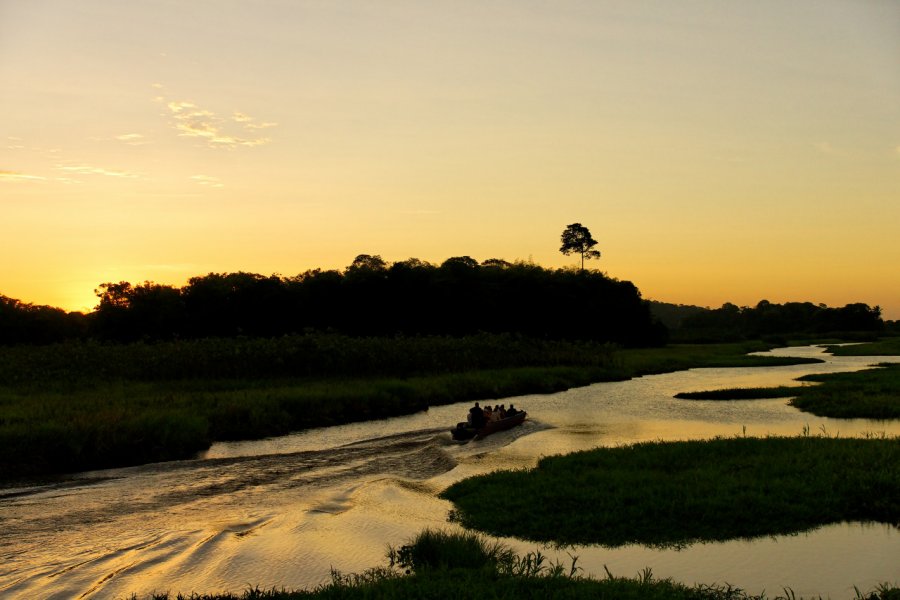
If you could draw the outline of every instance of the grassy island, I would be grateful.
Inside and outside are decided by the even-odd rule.
[[[813,386],[784,386],[765,388],[741,388],[677,393],[676,398],[696,400],[741,400],[792,397],[790,404],[801,410],[820,416],[836,418],[863,418],[883,420],[900,418],[900,364],[884,363],[876,368],[853,372],[821,374],[812,374],[801,377],[800,381],[820,383]]]
[[[457,482],[441,494],[456,505],[455,517],[465,526],[496,535],[567,544],[596,543],[612,546],[634,543],[668,546],[703,540],[720,540],[797,532],[840,521],[872,521],[900,524],[900,439],[835,439],[816,437],[791,438],[742,438],[702,441],[640,444],[626,447],[597,449],[570,455],[545,458],[532,470],[497,472]],[[505,511],[486,513],[481,507],[504,505]]]

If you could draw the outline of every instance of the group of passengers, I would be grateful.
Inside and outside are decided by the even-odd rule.
[[[479,429],[488,423],[506,418],[514,416],[520,412],[511,403],[508,409],[503,405],[496,405],[492,408],[489,404],[482,408],[477,401],[474,405],[469,411],[467,419],[469,426]]]

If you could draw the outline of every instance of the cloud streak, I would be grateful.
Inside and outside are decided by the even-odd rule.
[[[127,133],[115,137],[116,140],[123,142],[129,145],[143,145],[149,143],[143,135],[135,133]]]
[[[278,124],[270,122],[257,122],[255,118],[235,110],[229,118],[224,118],[189,101],[170,101],[165,104],[173,126],[180,137],[196,138],[203,141],[208,147],[232,149],[243,147],[252,147],[264,145],[272,141],[267,137],[261,137],[256,134],[258,130],[271,128]]]
[[[0,182],[29,182],[46,181],[46,178],[41,176],[31,175],[16,171],[0,170]]]
[[[195,175],[190,177],[191,180],[200,185],[208,187],[220,188],[225,187],[218,178],[212,176],[202,175]]]
[[[68,173],[72,173],[82,175],[99,175],[118,178],[139,178],[139,175],[131,172],[118,170],[113,170],[87,165],[66,166],[58,164],[57,168]]]

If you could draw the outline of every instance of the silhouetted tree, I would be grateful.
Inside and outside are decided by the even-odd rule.
[[[512,264],[502,259],[492,258],[486,260],[481,263],[481,266],[485,267],[502,268],[508,268],[512,266]]]
[[[58,308],[27,303],[0,294],[0,345],[25,344],[44,344],[82,338],[87,334],[88,324],[87,316],[79,312],[67,312]]]
[[[581,257],[581,270],[584,271],[584,259],[600,258],[601,253],[593,248],[598,242],[594,240],[588,228],[578,223],[574,223],[567,226],[561,236],[562,244],[559,251],[565,255],[569,255],[573,253],[578,253]]]
[[[465,255],[461,256],[450,257],[441,264],[441,268],[453,269],[457,268],[472,269],[476,269],[479,265],[478,261],[469,256]]]
[[[366,271],[385,271],[387,268],[387,263],[382,259],[380,255],[359,254],[347,269],[348,273],[355,271],[365,270]]]

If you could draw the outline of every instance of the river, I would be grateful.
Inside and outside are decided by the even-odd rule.
[[[825,363],[782,367],[697,369],[588,386],[550,395],[529,395],[504,400],[530,412],[525,425],[471,444],[452,443],[447,429],[465,416],[469,403],[441,406],[408,416],[313,430],[267,440],[216,444],[197,459],[77,474],[43,486],[0,489],[0,596],[7,598],[122,598],[154,592],[241,592],[250,587],[305,588],[329,581],[331,568],[353,573],[384,563],[387,544],[400,545],[425,527],[455,529],[447,520],[451,504],[436,495],[456,480],[498,469],[533,466],[541,456],[644,441],[702,439],[724,435],[900,435],[900,422],[822,419],[789,407],[786,400],[702,402],[673,399],[676,392],[731,387],[791,384],[803,374],[857,370],[878,362],[900,361],[900,357],[832,357],[816,347],[776,349],[772,354],[823,358]],[[503,539],[521,553],[536,549],[567,562],[573,553],[586,574],[636,575],[642,569],[686,583],[728,583],[753,593],[782,594],[787,587],[799,596],[854,598],[854,586],[865,592],[881,582],[900,582],[900,530],[888,525],[855,523],[833,525],[795,535],[692,545],[682,549],[582,546],[560,551],[512,539]]]

